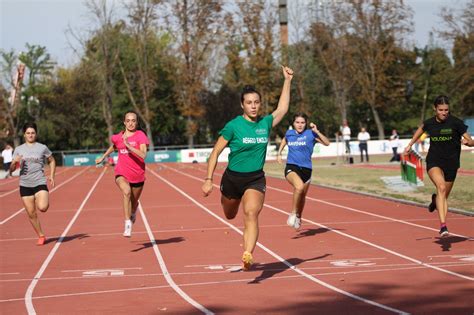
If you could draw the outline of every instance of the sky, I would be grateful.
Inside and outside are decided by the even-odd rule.
[[[82,0],[0,0],[0,49],[8,51],[14,49],[17,53],[25,49],[25,43],[46,46],[53,59],[60,65],[65,67],[73,65],[78,58],[71,48],[71,43],[77,47],[77,43],[70,35],[66,36],[66,30],[70,27],[76,32],[83,33],[90,22],[86,8]],[[414,23],[415,31],[412,37],[413,43],[420,48],[428,44],[429,33],[441,20],[438,16],[441,6],[457,7],[471,0],[404,0],[414,11]],[[123,0],[116,0],[116,7],[120,6]],[[296,0],[288,0],[288,4]]]

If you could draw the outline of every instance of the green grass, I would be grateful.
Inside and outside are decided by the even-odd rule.
[[[431,194],[434,192],[434,187],[424,169],[424,187],[418,187],[414,192],[400,192],[394,191],[386,187],[384,182],[379,178],[385,176],[400,176],[400,167],[394,170],[384,169],[370,169],[353,167],[349,165],[343,165],[338,162],[336,158],[321,158],[319,159],[313,159],[313,172],[312,183],[334,187],[370,193],[377,195],[418,202],[425,204],[429,203]],[[474,179],[473,175],[467,176],[458,174],[453,189],[448,200],[449,207],[463,209],[469,211],[474,212],[474,186],[472,183]],[[265,171],[268,175],[283,178],[284,164],[270,162],[265,164]],[[466,152],[461,153],[461,168],[465,170],[474,170],[474,153]],[[388,163],[391,156],[387,155],[370,156],[370,164],[383,165],[399,165],[399,163]],[[354,160],[359,161],[358,157]]]

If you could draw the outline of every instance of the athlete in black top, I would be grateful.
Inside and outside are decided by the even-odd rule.
[[[448,97],[442,95],[435,98],[434,105],[435,116],[429,119],[425,120],[415,133],[413,137],[403,153],[408,154],[412,146],[425,131],[430,135],[430,145],[426,161],[428,175],[436,187],[437,193],[432,195],[432,201],[429,207],[430,212],[438,209],[441,227],[439,232],[441,236],[445,236],[449,234],[446,224],[446,218],[448,206],[447,199],[453,186],[460,163],[461,144],[469,146],[474,146],[474,141],[467,131],[467,126],[459,119],[449,114],[449,101]]]

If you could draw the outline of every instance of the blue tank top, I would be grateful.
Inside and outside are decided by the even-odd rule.
[[[313,151],[316,139],[318,136],[308,129],[299,134],[294,130],[288,130],[285,135],[287,143],[289,149],[287,161],[287,164],[292,164],[297,165],[301,167],[312,169],[312,163],[311,158]]]

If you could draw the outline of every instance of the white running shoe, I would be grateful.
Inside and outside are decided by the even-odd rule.
[[[132,224],[131,220],[126,220],[125,223],[125,227],[123,235],[125,237],[131,237],[132,228]]]
[[[293,225],[293,227],[295,230],[299,230],[301,226],[301,218],[298,217],[297,216]]]
[[[297,213],[290,213],[290,214],[287,220],[287,225],[291,227],[294,227],[295,222],[297,217],[296,214]]]

